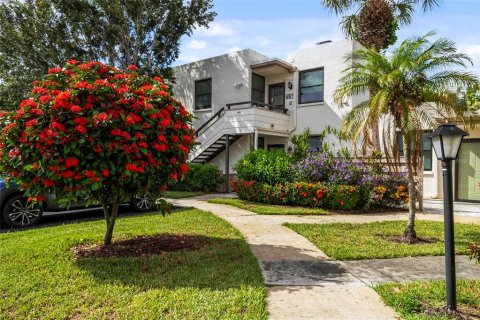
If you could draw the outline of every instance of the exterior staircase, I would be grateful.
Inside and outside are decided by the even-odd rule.
[[[219,110],[195,131],[197,145],[190,155],[190,162],[195,163],[206,163],[211,161],[229,146],[230,146],[242,136],[252,134],[259,130],[266,132],[285,134],[289,129],[289,117],[284,110],[275,110],[269,105],[254,101],[245,101],[236,103],[228,104]]]
[[[225,134],[208,147],[191,161],[193,163],[207,163],[221,153],[226,148],[227,142],[227,136],[229,140],[229,145],[231,145],[242,136],[240,135],[227,135]]]

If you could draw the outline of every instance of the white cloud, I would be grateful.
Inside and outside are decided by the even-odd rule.
[[[209,58],[234,51],[245,49],[252,49],[272,58],[277,57],[285,60],[288,53],[304,47],[312,47],[317,42],[330,39],[334,41],[345,39],[338,27],[338,18],[330,17],[319,19],[302,17],[285,19],[277,18],[261,20],[241,20],[237,19],[223,20],[218,20],[211,24],[209,29],[202,28],[195,30],[190,38],[184,37],[181,53],[187,53],[177,60],[175,64],[186,63],[186,57],[192,57],[192,41],[207,42],[207,46],[194,52],[201,59]]]
[[[199,35],[208,37],[229,36],[233,35],[234,31],[228,26],[226,22],[222,21],[218,21],[220,22],[214,22],[210,23],[209,28],[203,27],[200,28],[195,32]]]
[[[189,54],[188,52],[184,52],[182,53],[181,53],[176,61],[176,65],[189,63],[197,61],[203,59],[199,56],[194,54]]]
[[[480,56],[480,44],[476,44],[474,45],[470,45],[465,47],[462,51],[466,53],[467,55],[472,56]]]
[[[204,48],[207,46],[207,42],[206,41],[198,40],[192,40],[188,42],[186,46],[190,49],[199,50]]]

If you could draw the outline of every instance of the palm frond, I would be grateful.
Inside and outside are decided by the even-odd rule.
[[[322,4],[324,7],[338,15],[350,10],[355,4],[355,3],[359,1],[356,0],[322,0]]]

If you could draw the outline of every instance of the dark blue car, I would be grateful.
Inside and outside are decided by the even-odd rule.
[[[27,197],[23,193],[15,184],[11,183],[7,186],[4,179],[0,176],[0,220],[9,226],[19,228],[32,226],[39,222],[44,212],[77,212],[83,210],[87,210],[98,209],[98,207],[87,207],[83,204],[71,204],[67,207],[59,204],[55,201],[56,197],[50,194],[45,201],[41,205],[29,202]],[[153,206],[153,200],[146,194],[141,197],[134,197],[129,204],[133,210],[140,212],[150,210]]]

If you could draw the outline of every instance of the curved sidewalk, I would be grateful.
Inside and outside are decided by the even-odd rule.
[[[272,216],[263,216],[244,210],[228,206],[209,203],[194,199],[167,199],[175,205],[193,207],[212,212],[232,224],[244,235],[259,263],[267,286],[268,294],[267,302],[270,319],[326,319],[333,320],[356,319],[361,320],[394,319],[398,317],[392,309],[384,305],[375,291],[350,272],[340,263],[332,261],[321,251],[310,242],[295,232],[281,225],[285,221],[285,217],[278,221]]]

